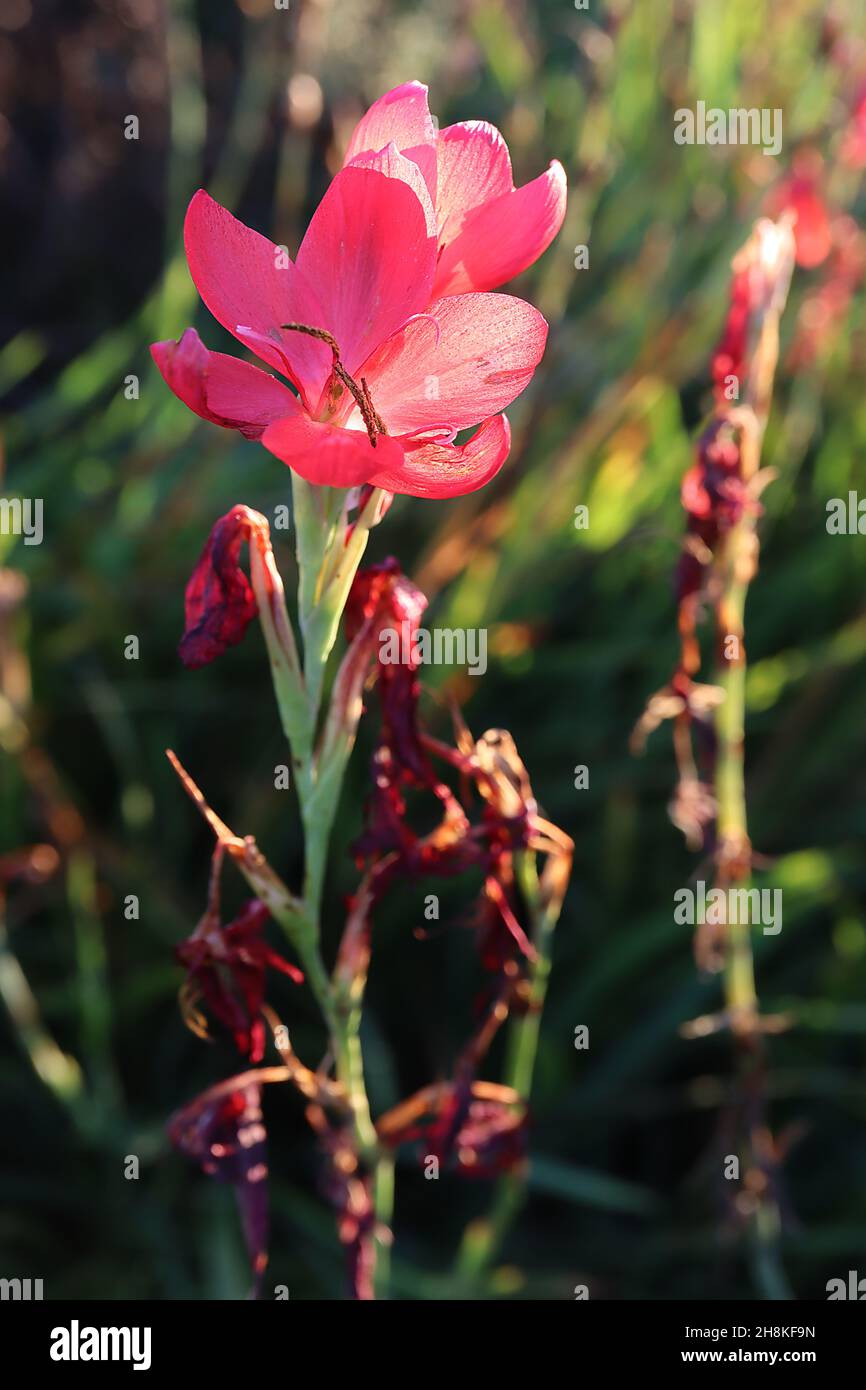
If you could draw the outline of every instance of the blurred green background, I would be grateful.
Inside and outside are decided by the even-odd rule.
[[[511,288],[539,305],[552,324],[549,351],[529,390],[509,412],[516,444],[502,475],[483,492],[450,504],[399,499],[372,540],[371,558],[394,553],[433,598],[430,624],[487,626],[492,654],[483,682],[431,667],[430,684],[459,696],[474,732],[499,724],[512,730],[545,813],[576,839],[575,871],[558,934],[536,1078],[530,1197],[489,1278],[473,1284],[454,1273],[461,1231],[490,1201],[489,1185],[398,1171],[394,1296],[566,1299],[584,1282],[594,1299],[759,1297],[767,1291],[725,1209],[718,1128],[733,1076],[729,1038],[684,1041],[679,1025],[718,1005],[718,982],[696,976],[688,931],[672,923],[673,894],[698,867],[666,816],[675,771],[666,729],[635,759],[627,740],[648,696],[666,681],[677,651],[672,577],[682,525],[677,491],[708,399],[708,361],[725,316],[729,262],[774,187],[807,152],[839,235],[858,236],[866,201],[849,142],[866,71],[865,7],[822,0],[620,0],[579,10],[568,0],[294,0],[286,12],[266,0],[7,0],[0,26],[3,282],[0,361],[6,494],[44,498],[45,541],[38,547],[0,536],[0,878],[5,906],[1,951],[0,1274],[45,1278],[45,1297],[241,1298],[249,1280],[232,1196],[168,1150],[163,1122],[174,1107],[238,1066],[229,1043],[201,1044],[180,1023],[173,951],[203,910],[210,840],[162,755],[172,745],[231,827],[256,838],[290,883],[300,878],[300,848],[293,797],[272,787],[283,749],[258,630],[211,668],[188,674],[176,658],[185,583],[213,521],[237,501],[269,513],[289,495],[287,472],[263,449],[195,419],[151,369],[147,345],[196,323],[209,346],[236,350],[197,302],[178,243],[185,203],[199,185],[293,252],[361,110],[386,88],[414,77],[427,82],[440,123],[483,116],[505,132],[520,183],[559,157],[571,182],[568,220],[552,250]],[[795,1296],[823,1299],[826,1280],[866,1266],[866,870],[861,849],[866,825],[866,541],[825,532],[826,500],[866,486],[866,315],[859,279],[831,258],[795,276],[765,460],[780,476],[766,494],[761,570],[750,594],[747,766],[753,842],[776,862],[764,882],[784,888],[784,931],[755,943],[762,1006],[792,1012],[795,1026],[770,1042],[772,1123],[792,1139],[785,1164],[783,1262]],[[364,1039],[375,1111],[447,1071],[469,1029],[480,980],[470,934],[458,924],[470,890],[460,881],[443,889],[443,929],[421,941],[424,885],[404,885],[378,914]],[[265,1098],[273,1179],[272,1279],[300,1298],[341,1298],[344,1266],[300,1100],[274,1087]],[[782,108],[785,146],[777,161],[752,148],[676,146],[672,111],[695,103]],[[372,734],[366,730],[350,767],[328,879],[329,954],[356,876],[347,847],[359,827]],[[287,985],[277,1000],[301,1057],[315,1061],[323,1042],[309,996]],[[291,536],[276,534],[278,561],[292,589]],[[574,765],[589,765],[590,788],[574,790]],[[590,1050],[574,1051],[576,1025],[590,1027]],[[128,1154],[141,1157],[139,1181],[123,1178]],[[140,660],[123,659],[128,634],[140,637]],[[123,139],[127,115],[139,115],[139,140]],[[577,505],[590,506],[589,530],[572,525]],[[123,916],[128,894],[140,897],[140,920]],[[574,269],[579,244],[589,246],[589,269]]]

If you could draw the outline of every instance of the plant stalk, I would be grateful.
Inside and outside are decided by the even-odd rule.
[[[376,1297],[387,1297],[390,1227],[393,1203],[393,1161],[379,1144],[366,1090],[360,1028],[366,971],[349,990],[327,975],[320,953],[322,895],[330,836],[345,769],[345,761],[320,778],[316,734],[328,660],[336,640],[343,611],[372,529],[379,517],[384,494],[374,490],[346,541],[345,537],[346,493],[337,489],[316,488],[292,474],[299,577],[298,604],[303,646],[303,676],[294,649],[290,623],[279,606],[268,609],[264,622],[275,692],[291,747],[304,836],[305,867],[302,912],[309,939],[305,941],[305,970],[328,1030],[336,1075],[349,1102],[354,1147],[360,1165],[369,1174],[376,1214],[373,1237],[374,1282]],[[298,708],[297,690],[302,691],[303,709]]]

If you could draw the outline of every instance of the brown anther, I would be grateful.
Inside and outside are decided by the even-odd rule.
[[[370,394],[366,379],[361,377],[361,388],[375,425],[379,433],[383,434],[387,434],[387,430],[385,425],[375,408]]]
[[[326,330],[298,323],[293,322],[280,325],[281,330],[296,331],[318,339],[324,342],[331,348],[335,361],[339,359],[339,347],[333,336]]]
[[[372,447],[376,447],[378,433],[384,433],[384,428],[379,431],[380,419],[372,406],[368,395],[358,386],[339,361],[335,360],[333,368],[335,374],[346,386],[354,398],[358,406],[365,424]]]
[[[324,342],[331,348],[333,359],[333,372],[335,377],[346,386],[357,404],[363,419],[372,447],[376,447],[377,437],[388,433],[384,423],[373,405],[365,378],[361,378],[361,386],[357,384],[341,363],[339,346],[332,334],[323,329],[293,322],[280,325],[281,330],[300,332]]]

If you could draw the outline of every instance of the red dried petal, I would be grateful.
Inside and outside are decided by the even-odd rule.
[[[257,611],[257,602],[251,585],[239,562],[241,546],[247,540],[269,547],[266,522],[246,506],[237,505],[215,524],[187,586],[185,602],[186,628],[178,649],[181,659],[188,669],[196,669],[213,661],[229,647],[240,642]]]

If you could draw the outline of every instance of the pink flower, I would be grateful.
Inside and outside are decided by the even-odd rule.
[[[448,248],[440,255],[440,229],[469,218],[458,210],[438,223],[429,189],[438,141],[410,160],[392,142],[375,153],[360,152],[336,176],[311,221],[294,264],[280,248],[236,220],[201,190],[192,198],[185,221],[185,243],[191,275],[210,311],[237,339],[292,383],[298,395],[275,377],[235,358],[208,351],[191,328],[178,341],[153,344],[152,355],[172,391],[200,416],[257,440],[311,483],[342,487],[371,484],[393,492],[440,498],[471,492],[491,479],[508,456],[509,424],[501,412],[527,385],[544,351],[548,326],[535,308],[512,296],[472,292],[438,297]],[[537,197],[521,201],[527,189],[510,192],[496,216],[517,220],[520,245],[494,275],[482,273],[479,283],[495,283],[536,257],[553,234]],[[499,206],[508,152],[491,155],[498,177],[469,179],[469,165],[480,170],[476,131],[471,131],[453,177],[467,207],[489,185],[489,201],[476,203],[471,217]],[[472,288],[474,281],[455,269],[448,288]],[[467,443],[454,444],[457,432],[481,425]],[[491,225],[483,237],[509,241]],[[526,223],[535,216],[538,226],[531,238]]]
[[[417,165],[434,205],[437,228],[437,261],[434,296],[495,289],[531,266],[550,245],[562,225],[566,207],[566,176],[561,164],[553,160],[547,171],[517,190],[514,186],[510,157],[504,138],[495,127],[484,121],[461,122],[437,131],[428,108],[426,85],[412,81],[387,92],[372,105],[353,132],[346,155],[346,165],[385,149],[392,142],[401,153]]]

